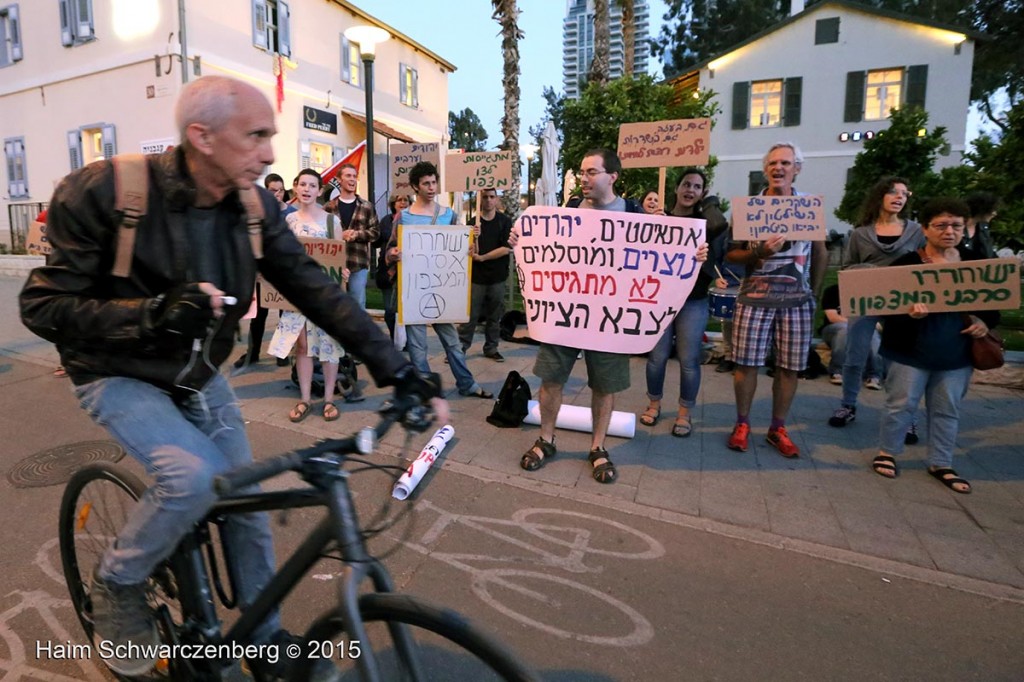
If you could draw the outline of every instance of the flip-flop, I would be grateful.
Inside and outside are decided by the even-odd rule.
[[[309,415],[310,409],[310,403],[305,401],[299,401],[289,414],[289,420],[293,423],[297,423],[302,421]],[[297,410],[298,410],[298,416],[296,417],[291,414]]]
[[[959,477],[956,471],[948,466],[935,469],[929,468],[928,473],[953,491],[962,494],[971,494],[971,489],[970,483],[964,479]],[[967,485],[967,489],[958,489],[953,486],[957,484]]]

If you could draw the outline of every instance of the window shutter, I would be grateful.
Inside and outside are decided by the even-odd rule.
[[[268,8],[265,0],[252,0],[253,43],[257,47],[265,50],[269,49],[267,30]]]
[[[815,29],[815,44],[825,44],[838,43],[839,37],[840,17],[834,17],[832,18],[821,19],[816,22]]]
[[[101,134],[103,155],[104,159],[109,160],[113,158],[116,154],[116,145],[115,126],[111,124],[104,124],[101,128]]]
[[[82,153],[81,133],[79,129],[68,131],[67,136],[68,145],[69,149],[70,167],[72,171],[76,170],[82,167],[83,151]]]
[[[12,61],[20,61],[23,57],[22,45],[20,38],[20,27],[18,9],[17,5],[8,6],[8,21],[10,29],[11,53]]]
[[[866,72],[860,71],[850,71],[847,75],[844,122],[859,122],[863,119],[865,90]]]
[[[785,79],[783,88],[784,104],[783,125],[786,127],[796,126],[800,125],[801,119],[802,89],[802,76]]]
[[[406,65],[400,63],[399,73],[400,83],[399,91],[400,93],[400,102],[404,104],[408,103],[407,92]]]
[[[311,167],[311,154],[309,141],[300,141],[300,148],[299,169],[302,170]]]
[[[733,86],[732,121],[732,129],[737,130],[748,128],[750,84],[749,82],[735,82]]]
[[[762,170],[748,172],[748,196],[754,196],[759,194],[766,185],[766,178]]]
[[[12,141],[13,151],[13,172],[10,176],[12,180],[11,197],[28,197],[27,180],[26,157],[23,139],[17,139]]]
[[[290,9],[287,3],[282,0],[278,0],[277,5],[277,43],[278,53],[286,57],[290,57],[292,53],[290,22]]]
[[[76,0],[75,11],[76,30],[75,35],[76,39],[80,41],[94,37],[92,6],[92,0]]]
[[[418,71],[415,69],[411,69],[412,73],[412,105],[414,108],[418,108]]]
[[[72,24],[70,0],[59,0],[59,10],[61,25],[61,41],[63,46],[71,46],[74,42],[74,34]]]
[[[922,109],[925,108],[928,65],[916,65],[907,67],[907,71],[906,106],[918,106]]]
[[[16,184],[15,153],[14,141],[5,141],[4,148],[5,157],[7,169],[8,185],[8,194],[12,197],[19,196],[15,188]]]
[[[340,36],[341,44],[341,80],[347,83],[351,81],[350,76],[351,70],[349,42],[347,38],[343,35]]]

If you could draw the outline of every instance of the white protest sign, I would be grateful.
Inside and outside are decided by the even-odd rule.
[[[701,266],[694,255],[705,239],[705,221],[701,219],[568,208],[531,206],[518,219],[516,229],[520,237],[514,250],[530,335],[535,340],[582,349],[632,354],[649,352],[673,321],[692,289]]]
[[[445,155],[445,165],[444,190],[452,192],[466,192],[487,189],[506,190],[511,187],[513,153],[508,151],[498,151],[496,152],[480,152],[450,153]]]
[[[388,151],[390,156],[391,166],[392,192],[413,193],[409,180],[409,174],[413,166],[417,163],[424,161],[432,163],[435,167],[440,168],[440,143],[420,143],[406,143],[392,144]]]
[[[470,234],[471,228],[467,226],[419,225],[398,225],[398,247],[401,252],[397,273],[398,293],[398,323],[405,324],[463,323],[469,320],[470,302]]]
[[[823,197],[806,195],[796,196],[779,196],[759,195],[744,197],[733,197],[731,201],[733,229],[733,238],[738,241],[757,240],[765,240],[773,236],[781,234],[792,240],[824,241],[828,237],[825,226],[825,210]]]
[[[851,316],[907,314],[914,303],[925,303],[931,312],[1013,309],[1020,307],[1020,261],[1014,258],[873,268],[860,268],[841,271],[839,275],[840,299],[844,315]]]

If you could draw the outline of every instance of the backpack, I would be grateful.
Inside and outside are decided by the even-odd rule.
[[[124,154],[112,157],[114,173],[115,199],[114,208],[119,214],[115,260],[110,274],[116,277],[126,278],[130,276],[137,227],[148,211],[149,165],[146,154]],[[254,257],[258,260],[262,259],[262,225],[265,214],[263,204],[255,187],[239,191],[239,198],[243,207],[247,228]]]
[[[508,375],[500,391],[496,402],[490,415],[485,418],[487,422],[500,428],[518,428],[529,412],[529,402],[532,398],[532,393],[527,382],[517,371],[511,370]]]
[[[346,355],[340,358],[338,376],[334,394],[340,398],[350,403],[359,402],[365,399],[358,386],[358,373],[357,366],[351,356]],[[311,396],[315,398],[323,398],[325,385],[322,365],[319,359],[313,357],[313,374],[311,386]],[[291,381],[295,386],[299,385],[296,366],[293,362],[291,370]]]

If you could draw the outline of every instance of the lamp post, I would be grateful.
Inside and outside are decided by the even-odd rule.
[[[532,163],[538,150],[538,146],[531,144],[521,145],[521,149],[525,150],[527,155],[527,206],[533,205],[534,201],[532,178]]]
[[[373,66],[376,44],[387,41],[391,35],[385,30],[378,27],[361,25],[348,28],[344,32],[344,36],[351,42],[358,44],[362,61],[364,66],[364,80],[365,102],[367,169],[367,188],[368,198],[376,213],[376,206],[374,166],[373,93]]]

